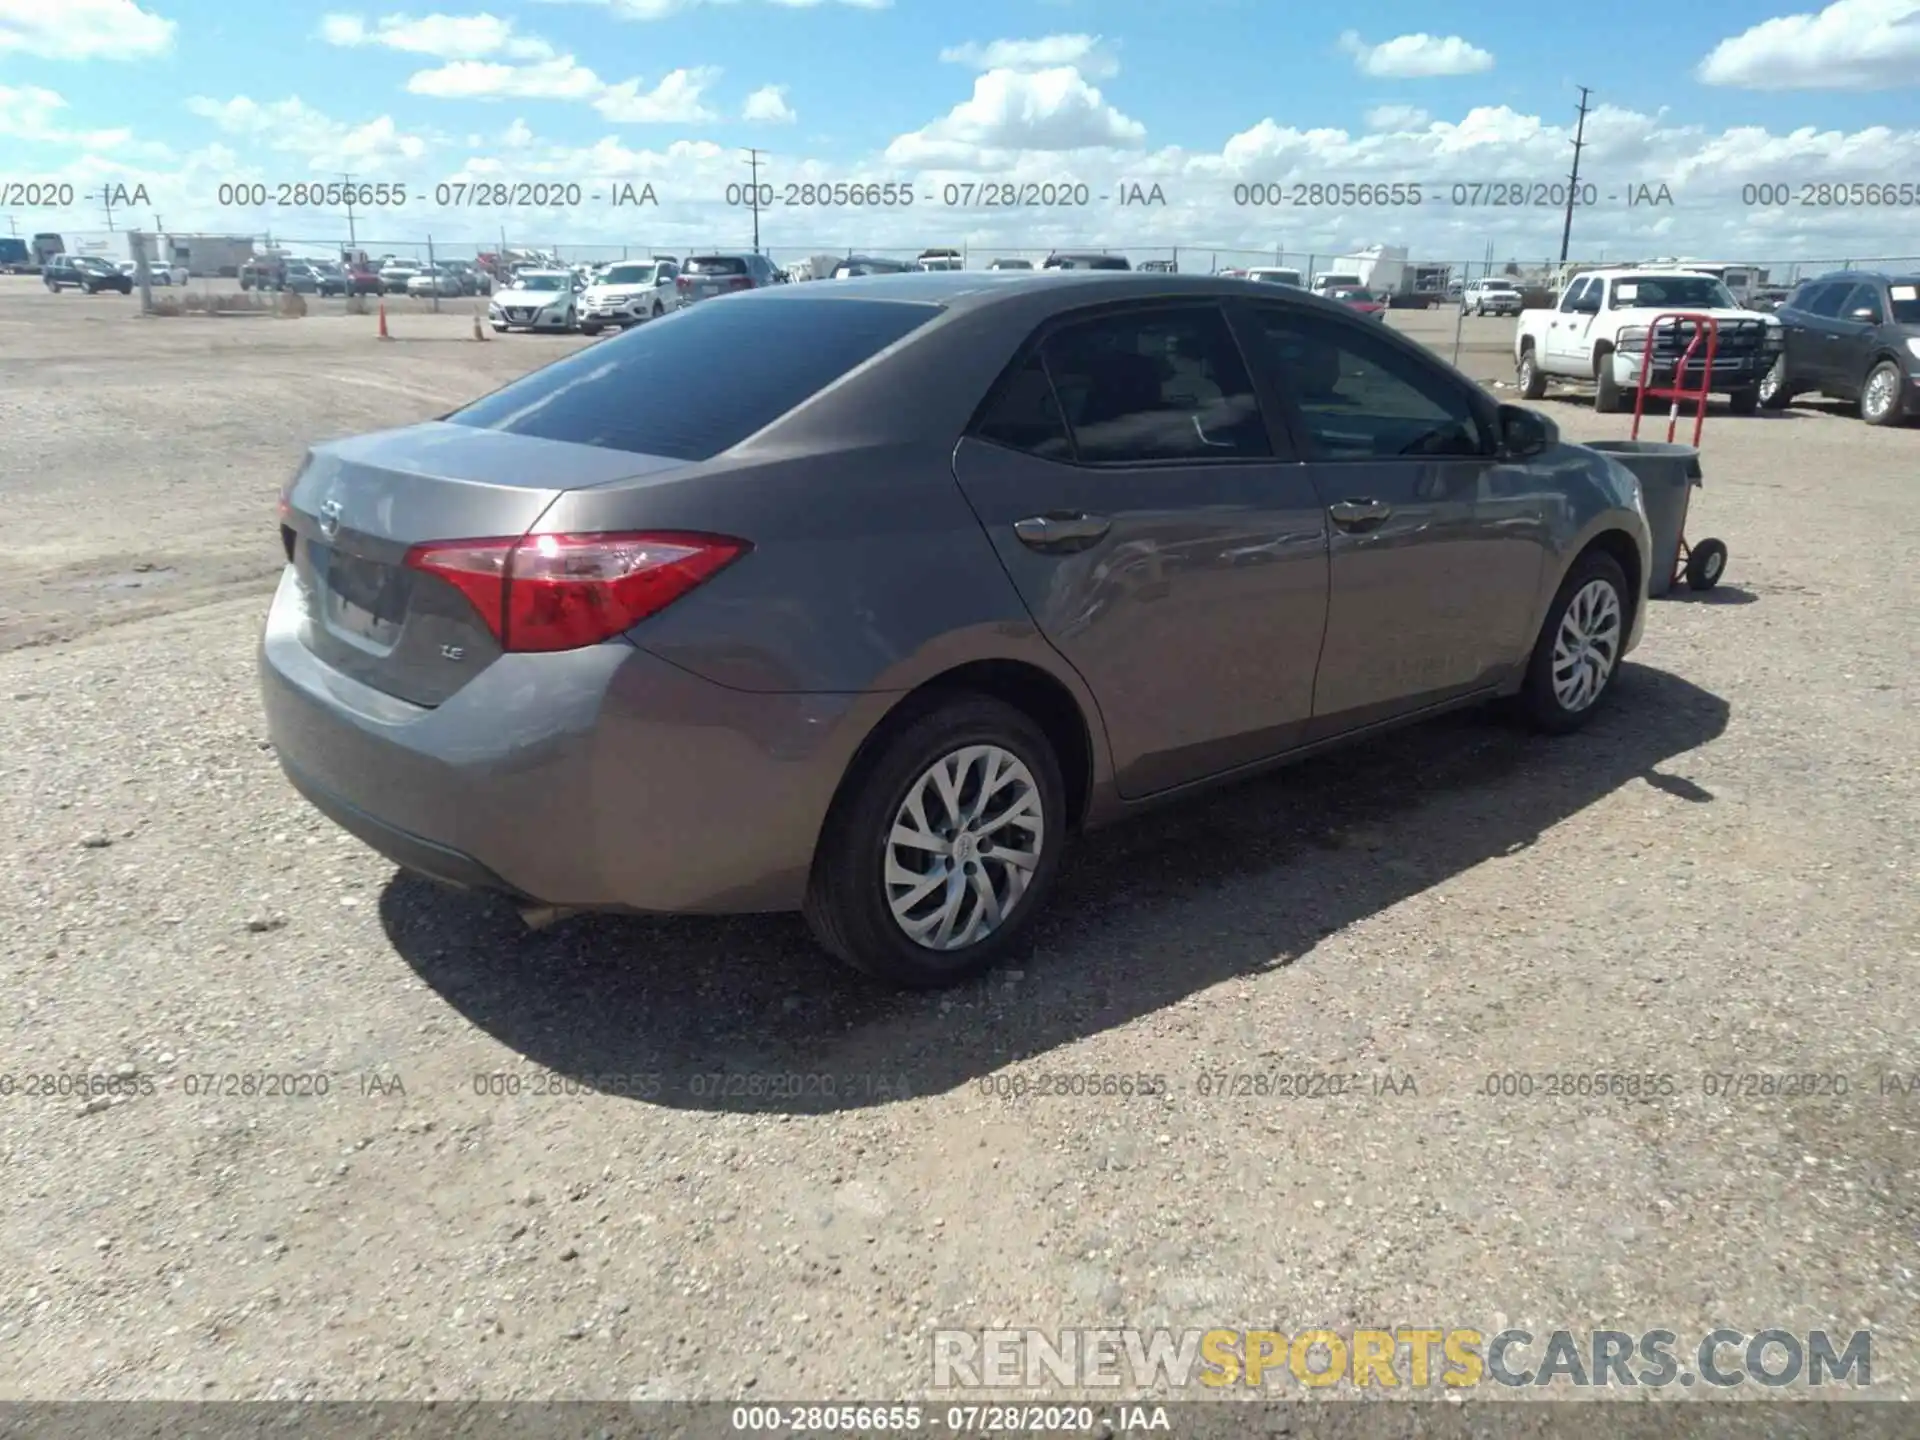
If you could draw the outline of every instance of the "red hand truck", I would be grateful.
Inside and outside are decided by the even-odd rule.
[[[1659,312],[1648,325],[1635,398],[1631,439],[1637,440],[1648,397],[1669,400],[1667,443],[1674,443],[1682,402],[1692,400],[1695,408],[1691,446],[1699,450],[1718,347],[1718,323],[1714,316],[1697,312]],[[1686,510],[1683,505],[1678,549],[1671,561],[1675,583],[1684,576],[1690,591],[1712,590],[1724,573],[1728,552],[1724,542],[1709,538],[1690,546],[1685,537]],[[1655,386],[1657,342],[1663,325],[1669,326],[1676,343],[1692,329],[1684,347],[1674,361],[1670,385]],[[1687,375],[1697,361],[1700,368],[1698,386],[1687,385]],[[1690,489],[1703,485],[1696,459],[1692,468]]]

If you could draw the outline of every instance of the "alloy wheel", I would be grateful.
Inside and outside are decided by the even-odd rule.
[[[1596,701],[1608,683],[1619,657],[1622,622],[1620,599],[1612,583],[1597,578],[1584,585],[1569,601],[1555,636],[1552,669],[1552,684],[1556,702],[1570,714],[1585,710]]]
[[[1877,421],[1884,418],[1893,405],[1897,390],[1897,378],[1892,367],[1884,365],[1876,368],[1870,376],[1863,390],[1861,402],[1863,414],[1871,420]]]
[[[980,942],[1003,925],[1024,897],[1041,858],[1046,829],[1040,788],[1028,766],[1013,752],[995,744],[969,745],[936,761],[912,784],[897,811],[884,850],[884,881],[889,907],[902,932],[917,945],[937,951],[958,951]]]
[[[1778,392],[1784,377],[1785,359],[1783,355],[1776,360],[1763,377],[1758,388],[1759,401],[1763,404],[1770,404]]]

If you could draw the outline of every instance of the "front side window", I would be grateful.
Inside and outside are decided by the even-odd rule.
[[[1283,395],[1298,409],[1315,458],[1329,460],[1372,460],[1396,458],[1477,457],[1492,453],[1488,435],[1465,388],[1417,355],[1358,327],[1304,311],[1263,309],[1256,313],[1256,324]]]
[[[1560,308],[1564,314],[1580,310],[1595,293],[1598,282],[1591,277],[1573,286],[1563,298]]]
[[[1070,324],[1048,336],[1041,353],[1081,463],[1114,464],[1270,458],[1272,449],[1247,370],[1222,312],[1198,306],[1126,312]]]
[[[1857,317],[1874,324],[1881,323],[1885,318],[1878,285],[1863,283],[1854,287],[1843,303],[1840,314],[1849,318],[1855,318],[1855,311],[1871,311],[1871,317]]]

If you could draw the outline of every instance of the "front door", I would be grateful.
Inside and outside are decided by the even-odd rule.
[[[1846,400],[1859,400],[1878,330],[1885,317],[1879,284],[1863,282],[1853,286],[1841,302],[1838,313],[1830,323],[1833,327],[1833,338],[1828,344],[1828,376],[1824,384],[1827,393]]]
[[[1591,345],[1589,333],[1605,282],[1593,276],[1571,285],[1549,318],[1545,346],[1548,372],[1561,375],[1586,376],[1590,369]]]
[[[1309,719],[1328,600],[1327,523],[1317,491],[1261,415],[1244,360],[1221,310],[1210,303],[1135,307],[1054,324],[1000,385],[954,456],[955,475],[1042,632],[1086,681],[1102,709],[1120,794],[1133,799],[1256,761],[1296,744]]]
[[[1291,307],[1247,306],[1253,345],[1293,423],[1331,524],[1330,609],[1314,701],[1314,739],[1348,730],[1494,685],[1530,652],[1537,597],[1548,559],[1550,497],[1527,466],[1502,464],[1495,456],[1495,437],[1471,388],[1408,342],[1370,326]]]

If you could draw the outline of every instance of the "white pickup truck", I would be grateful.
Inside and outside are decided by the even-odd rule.
[[[1751,414],[1757,407],[1760,382],[1781,352],[1784,336],[1777,318],[1740,307],[1718,277],[1684,269],[1591,270],[1572,275],[1554,308],[1523,310],[1517,328],[1514,353],[1520,393],[1528,401],[1542,397],[1550,380],[1592,381],[1596,411],[1615,412],[1629,407],[1641,379],[1650,323],[1662,312],[1705,314],[1715,321],[1715,350],[1708,390],[1727,396],[1733,414]],[[1692,326],[1667,322],[1656,338],[1650,379],[1655,386],[1699,388],[1706,364],[1706,340],[1700,341],[1682,379],[1675,373],[1692,337]]]

